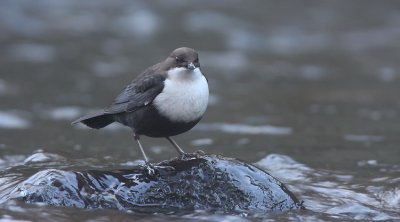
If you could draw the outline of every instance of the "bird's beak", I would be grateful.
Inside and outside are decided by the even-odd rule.
[[[190,63],[187,65],[187,69],[192,70],[193,70],[197,67],[192,63]]]

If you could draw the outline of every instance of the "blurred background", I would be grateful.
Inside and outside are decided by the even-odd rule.
[[[295,160],[317,171],[324,170],[326,178],[322,179],[315,174],[305,175],[297,181],[292,180],[293,170],[277,176],[297,192],[299,199],[309,199],[308,208],[329,215],[346,215],[353,219],[393,219],[400,208],[400,148],[400,62],[400,3],[396,1],[209,1],[160,0],[152,1],[102,0],[90,1],[68,0],[44,0],[26,1],[2,0],[0,5],[0,165],[5,168],[23,164],[24,160],[35,152],[46,152],[68,159],[70,165],[82,162],[104,166],[111,164],[127,164],[142,158],[128,128],[114,125],[98,131],[81,126],[71,126],[70,122],[82,115],[109,105],[117,94],[137,75],[149,66],[164,59],[173,49],[183,46],[192,47],[199,52],[202,69],[209,81],[211,95],[209,107],[203,120],[191,131],[176,137],[177,142],[187,151],[192,152],[199,149],[210,153],[239,158],[247,162],[259,162],[271,156]],[[177,152],[163,139],[143,138],[143,145],[154,162],[174,157]],[[357,198],[344,201],[342,196],[336,200],[326,199],[338,190],[326,191],[326,196],[315,196],[316,190],[310,183],[299,189],[299,181],[312,181],[320,186],[330,183],[329,188],[340,186],[346,190],[351,190]],[[268,168],[291,167],[293,162],[287,161]],[[327,212],[333,206],[340,206],[336,212]],[[310,218],[327,216],[310,214]]]

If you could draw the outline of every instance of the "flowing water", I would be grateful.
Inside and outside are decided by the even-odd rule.
[[[93,169],[124,168],[140,163],[141,154],[131,137],[129,129],[114,124],[98,132],[79,125],[71,127],[70,122],[81,115],[108,105],[128,82],[147,67],[165,58],[172,49],[182,46],[192,47],[199,51],[202,68],[209,81],[211,96],[209,107],[203,120],[191,131],[175,138],[189,153],[201,148],[204,152],[239,158],[250,163],[255,163],[282,181],[304,204],[307,210],[265,215],[226,215],[198,211],[169,214],[142,214],[104,209],[90,210],[46,206],[42,204],[27,204],[17,200],[0,203],[0,221],[105,221],[118,220],[155,221],[175,220],[233,221],[314,220],[328,221],[359,220],[400,220],[400,15],[400,3],[395,1],[182,1],[133,1],[121,0],[109,1],[47,0],[25,1],[5,0],[0,3],[0,166],[2,170],[0,181],[0,198],[22,180],[42,169]],[[143,144],[153,162],[172,158],[176,153],[166,140],[143,138]]]

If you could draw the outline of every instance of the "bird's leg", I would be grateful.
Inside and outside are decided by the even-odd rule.
[[[139,134],[138,136],[135,132],[133,135],[134,138],[137,142],[142,153],[144,161],[145,161],[147,173],[151,176],[155,174],[157,168],[159,169],[163,169],[169,171],[174,171],[175,169],[174,167],[170,166],[166,166],[152,165],[149,160],[141,144],[139,138],[140,140]]]
[[[180,148],[180,146],[170,137],[166,137],[166,138],[173,146],[175,148],[179,154],[180,159],[185,160],[183,159],[195,157],[198,158],[200,158],[198,157],[202,155],[200,154],[201,155],[197,154],[197,153],[192,154],[184,152],[182,148]]]
[[[166,138],[173,146],[177,151],[179,153],[180,157],[184,156],[186,153],[182,150],[184,149],[180,148],[178,144],[170,137],[166,137]]]
[[[133,133],[133,136],[134,138],[137,142],[141,151],[143,157],[146,165],[146,169],[149,175],[154,175],[155,173],[155,167],[150,163],[148,158],[141,144],[139,139],[140,139],[139,135],[138,135],[135,133]]]

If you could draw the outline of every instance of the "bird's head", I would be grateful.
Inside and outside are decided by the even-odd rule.
[[[167,59],[168,62],[172,69],[173,68],[184,68],[188,70],[193,70],[200,67],[199,58],[198,59],[198,54],[194,49],[186,47],[180,47],[182,48],[178,48],[171,52]]]

